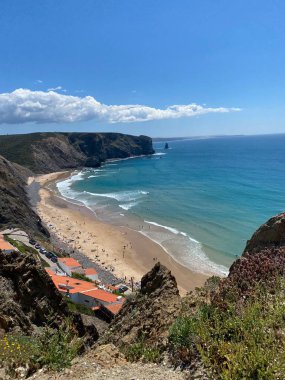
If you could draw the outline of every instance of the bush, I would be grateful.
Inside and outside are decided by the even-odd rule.
[[[29,366],[29,374],[44,366],[50,369],[58,371],[70,366],[72,360],[78,353],[82,347],[83,341],[75,335],[70,321],[68,320],[57,330],[53,329],[48,326],[44,327],[38,335],[34,336],[27,336],[8,334],[4,335],[0,340],[0,364],[6,368],[11,376],[15,375],[15,368]]]
[[[179,317],[171,328],[169,340],[174,358],[185,364],[190,364],[194,356],[202,362],[214,379],[230,380],[247,379],[283,379],[285,375],[285,305],[284,301],[285,291],[285,286],[284,281],[276,281],[275,293],[266,292],[263,286],[257,286],[252,296],[240,303],[228,301],[226,308],[211,304],[200,305],[193,314],[185,313]]]
[[[79,339],[74,333],[71,325],[68,320],[66,326],[62,326],[57,330],[51,329],[48,327],[44,329],[43,333],[39,336],[38,341],[38,354],[36,360],[40,365],[41,367],[45,365],[49,368],[57,371],[67,367],[71,365],[72,359],[76,356],[83,344],[82,339]]]
[[[124,354],[129,361],[134,362],[141,360],[144,362],[151,362],[156,363],[160,362],[162,353],[159,349],[144,345],[144,343],[140,342],[141,343],[136,343],[127,347],[128,348],[124,350]]]
[[[94,316],[94,311],[89,308],[86,306],[82,304],[77,304],[70,300],[70,298],[66,297],[64,297],[65,300],[67,304],[70,311],[73,312],[77,312],[85,315]]]
[[[83,274],[74,272],[72,272],[72,278],[78,279],[84,281],[85,281],[93,283],[94,281],[89,278]]]

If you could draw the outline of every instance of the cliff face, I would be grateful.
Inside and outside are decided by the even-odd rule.
[[[127,345],[143,340],[147,344],[151,344],[157,346],[161,346],[166,343],[169,329],[181,310],[181,300],[177,286],[176,280],[168,269],[159,263],[157,263],[150,272],[149,272],[141,279],[141,291],[132,299],[127,301],[120,312],[110,325],[110,329],[102,340],[106,342],[111,342],[118,346]]]
[[[24,166],[36,173],[47,173],[64,169],[79,167],[95,167],[107,159],[118,158],[124,158],[136,155],[146,155],[154,153],[151,138],[144,136],[134,136],[115,133],[35,133],[33,134],[6,136],[0,136],[0,154],[9,160]]]
[[[271,218],[265,223],[258,228],[257,230],[247,242],[243,255],[247,253],[254,253],[259,251],[267,247],[278,247],[285,246],[285,212]]]
[[[19,227],[24,229],[28,232],[34,232],[43,235],[48,236],[48,233],[42,225],[40,219],[36,213],[31,209],[27,195],[25,191],[26,181],[27,177],[32,174],[29,170],[24,168],[17,164],[13,164],[1,156],[0,157],[0,229],[3,229],[7,227]]]
[[[98,333],[94,327],[85,327],[79,314],[71,314],[68,310],[67,305],[47,274],[42,268],[40,264],[30,255],[15,252],[10,254],[5,254],[0,251],[0,331],[8,332],[13,331],[28,334],[32,333],[36,326],[43,326],[46,322],[56,327],[64,323],[66,317],[71,317],[75,329],[80,336],[88,335],[89,340],[93,341],[98,338]]]

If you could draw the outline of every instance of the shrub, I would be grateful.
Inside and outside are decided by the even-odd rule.
[[[285,285],[284,280],[277,281],[274,295],[266,291],[262,285],[258,285],[251,296],[241,302],[231,302],[227,298],[227,308],[222,307],[218,304],[205,304],[198,307],[193,314],[184,312],[175,322],[170,331],[170,343],[172,354],[175,360],[187,364],[191,363],[193,356],[201,361],[214,379],[230,380],[247,379],[283,379],[285,375],[285,305],[284,301],[285,291]]]
[[[127,347],[124,351],[124,353],[127,359],[132,362],[135,362],[140,360],[144,362],[151,362],[156,363],[160,362],[162,353],[159,349],[148,346],[146,346],[143,342],[139,342],[131,345]]]
[[[77,312],[85,315],[94,316],[94,311],[92,310],[86,306],[82,304],[77,304],[73,302],[70,298],[66,297],[64,297],[65,300],[67,304],[70,311],[73,312]]]
[[[80,339],[74,334],[71,323],[67,321],[66,325],[62,326],[57,330],[46,327],[38,339],[38,354],[36,360],[41,366],[45,365],[54,370],[60,370],[69,366],[70,366],[72,360],[76,355],[79,351],[83,344],[82,339]]]
[[[70,366],[72,360],[78,353],[82,347],[83,341],[75,335],[70,321],[68,320],[57,330],[53,329],[48,326],[42,328],[38,335],[34,336],[26,336],[11,334],[4,335],[0,340],[0,364],[6,368],[10,375],[15,376],[15,368],[28,366],[30,374],[31,373],[44,366],[50,369],[58,371]]]
[[[72,278],[78,279],[83,281],[92,282],[92,283],[95,282],[83,274],[74,272],[72,272]]]

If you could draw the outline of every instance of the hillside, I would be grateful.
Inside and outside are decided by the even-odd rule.
[[[94,167],[98,166],[107,159],[120,158],[124,158],[136,155],[145,155],[154,153],[151,138],[144,136],[134,136],[115,133],[32,133],[34,134],[12,135],[5,135],[0,136],[0,154],[12,162],[17,163],[31,170],[35,173],[46,173],[58,171],[65,169],[81,167]]]
[[[40,219],[32,209],[25,188],[27,178],[35,173],[47,173],[86,166],[97,167],[108,158],[123,158],[135,155],[153,154],[152,140],[145,136],[134,136],[112,133],[101,134],[97,133],[32,133],[34,134],[12,135],[0,136],[0,230],[9,227],[19,227],[32,234],[49,236],[48,232],[42,225]]]
[[[28,232],[32,232],[41,235],[49,236],[48,232],[42,225],[39,216],[31,209],[28,197],[25,190],[26,182],[27,177],[32,174],[29,170],[17,164],[14,164],[5,159],[4,157],[0,156],[0,230],[7,227],[19,227],[23,228]]]
[[[165,267],[157,263],[151,271],[143,277],[141,290],[129,297],[125,305],[93,348],[83,356],[76,359],[70,369],[60,374],[48,371],[35,373],[32,379],[120,379],[135,378],[139,380],[152,379],[188,379],[202,380],[283,379],[285,375],[285,323],[284,319],[285,311],[284,301],[285,287],[285,252],[283,235],[276,236],[273,248],[271,238],[277,226],[283,223],[284,214],[280,214],[259,229],[248,242],[252,250],[245,253],[231,266],[229,276],[223,279],[214,276],[208,280],[203,287],[190,293],[184,299],[180,298],[175,279]],[[4,329],[29,332],[31,325],[41,326],[48,314],[48,309],[53,309],[59,320],[66,314],[66,306],[33,259],[16,254],[8,258],[0,255],[0,275],[2,294],[0,301],[0,326]],[[58,362],[58,356],[47,361],[48,369],[63,369],[72,362]],[[3,366],[16,359],[11,354],[2,357]],[[24,371],[23,365],[25,358],[19,356],[16,363]],[[71,348],[70,341],[63,347],[64,351]],[[263,233],[265,225],[269,240],[265,239]],[[34,356],[29,359],[31,366],[34,362]],[[262,248],[254,248],[259,246],[259,238],[262,242]],[[91,336],[97,339],[96,329]],[[45,287],[38,285],[46,281]],[[53,368],[54,363],[61,367]],[[38,367],[31,370],[32,374]],[[48,348],[54,350],[54,346]]]

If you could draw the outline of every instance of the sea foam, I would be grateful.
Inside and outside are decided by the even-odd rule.
[[[202,244],[187,234],[174,228],[153,222],[145,221],[147,223],[165,230],[165,232],[150,230],[151,231],[142,230],[138,231],[142,234],[155,242],[163,248],[174,260],[196,272],[208,275],[216,274],[222,276],[228,275],[228,269],[222,265],[217,264],[209,259],[203,250]]]

